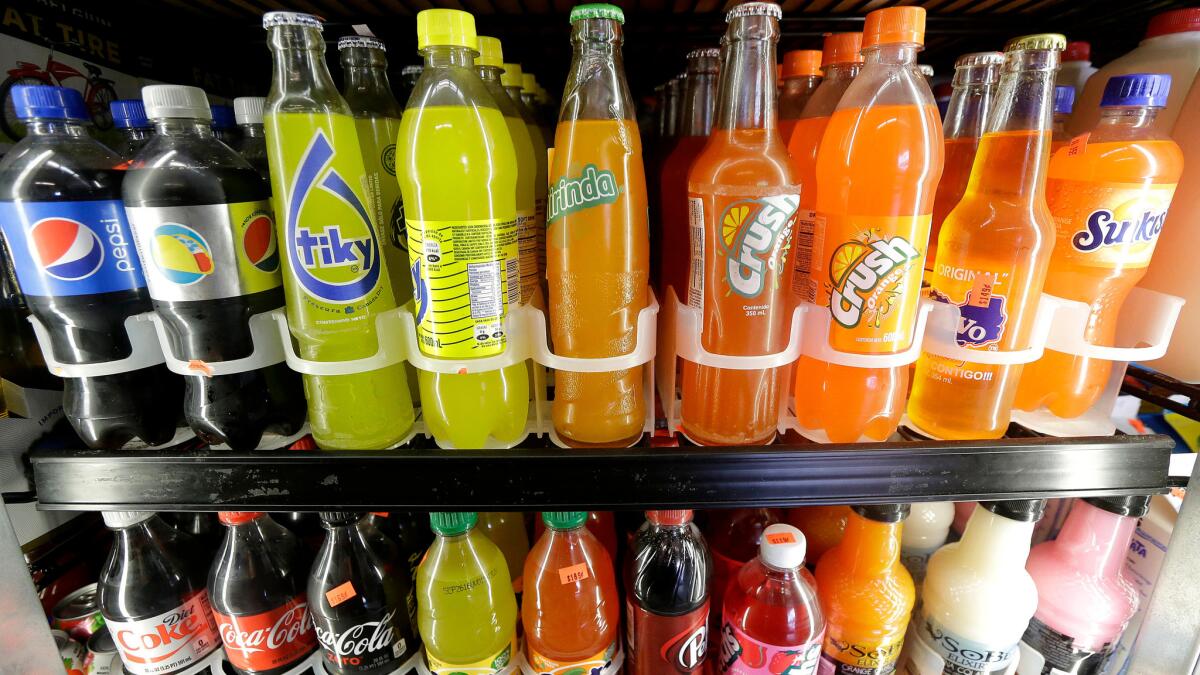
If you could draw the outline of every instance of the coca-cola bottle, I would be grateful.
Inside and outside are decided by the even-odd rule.
[[[372,523],[395,541],[415,583],[417,569],[426,551],[432,543],[434,536],[430,528],[427,514],[421,514],[414,512],[398,511],[400,512],[373,512],[367,517]]]
[[[114,531],[114,542],[99,578],[98,587],[99,606],[126,670],[133,675],[168,675],[194,666],[214,651],[220,643],[205,587],[206,572],[185,535],[166,524],[152,512],[103,512],[104,523]]]
[[[308,596],[311,601],[311,614],[316,636],[325,656],[324,667],[330,675],[381,675],[393,671],[419,651],[420,642],[413,627],[408,601],[412,597],[410,576],[403,573],[385,574],[386,554],[379,550],[379,531],[363,519],[363,513],[321,512],[320,519],[328,533],[309,575]]]
[[[304,554],[296,536],[262,512],[219,512],[218,519],[228,528],[210,572],[208,585],[213,612],[229,663],[239,675],[276,675],[294,668],[315,650],[316,639],[309,620],[305,586]]]
[[[632,548],[631,563],[626,573],[627,611],[628,675],[666,675],[680,673],[702,673],[708,648],[708,617],[712,561],[702,534],[693,522],[693,513],[689,510],[647,511],[647,521],[636,533]]]

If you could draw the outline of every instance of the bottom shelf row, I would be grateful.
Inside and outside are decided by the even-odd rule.
[[[149,674],[264,674],[584,675],[698,673],[843,674],[1119,673],[1128,658],[1180,503],[1172,494],[1050,500],[821,506],[789,509],[665,510],[638,512],[543,512],[535,518],[518,512],[275,513],[245,512],[196,513],[104,512],[113,543],[96,582],[61,599],[51,614],[69,672]]]

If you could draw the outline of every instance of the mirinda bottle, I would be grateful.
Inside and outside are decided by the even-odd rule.
[[[1013,350],[1027,347],[1054,242],[1054,221],[1046,204],[1045,182],[1049,153],[1053,81],[1065,37],[1043,33],[1010,40],[992,114],[983,137],[965,195],[944,222],[931,281],[931,297],[958,306],[962,316],[956,338],[958,346],[978,350]],[[916,431],[934,438],[950,440],[1000,438],[1007,430],[1022,366],[978,364],[922,353],[917,362],[907,413]]]
[[[784,56],[782,67],[782,85],[779,92],[778,127],[785,144],[789,141],[797,121],[801,118],[805,106],[821,82],[821,64],[823,53],[819,50],[794,50],[787,52]]]
[[[727,14],[727,45],[721,70],[715,128],[706,147],[693,164],[689,176],[689,209],[698,240],[693,243],[688,304],[702,312],[701,342],[708,352],[727,355],[765,355],[781,351],[787,346],[787,292],[791,272],[788,261],[800,191],[776,126],[774,62],[781,9],[774,3],[752,2],[738,5]],[[736,370],[682,362],[682,428],[689,439],[704,445],[756,445],[770,442],[776,434],[786,369]]]
[[[810,274],[817,305],[830,307],[831,317],[829,340],[834,350],[856,354],[889,354],[907,350],[912,342],[921,287],[922,265],[931,219],[934,193],[944,165],[939,113],[925,77],[914,66],[924,37],[925,9],[918,7],[896,7],[872,11],[866,18],[863,41],[864,67],[840,101],[822,137],[816,165],[817,185],[814,241]],[[802,358],[796,370],[795,404],[799,425],[837,442],[886,439],[898,427],[907,388],[908,368],[853,368]]]
[[[1117,320],[1126,297],[1146,273],[1183,168],[1183,156],[1177,144],[1156,123],[1157,114],[1166,104],[1171,79],[1162,73],[1114,76],[1108,82],[1097,127],[1055,154],[1050,163],[1046,199],[1056,227],[1056,238],[1044,292],[1090,305],[1090,316],[1083,335],[1091,343],[1110,346],[1115,337]],[[1088,411],[1107,386],[1112,362],[1047,350],[1041,360],[1025,366],[1018,389],[1016,407],[1032,411],[1044,405],[1057,417],[1074,418]]]

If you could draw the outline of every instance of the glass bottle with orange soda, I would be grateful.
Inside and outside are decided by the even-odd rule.
[[[1053,84],[1065,38],[1055,33],[1020,37],[1009,42],[994,105],[963,198],[946,219],[941,234],[929,292],[935,300],[956,304],[961,314],[956,341],[961,348],[987,351],[1024,349],[1028,344],[1054,241],[1055,224],[1046,202],[1046,175],[1049,155]],[[1022,365],[994,365],[960,361],[925,352],[917,361],[907,412],[912,429],[929,437],[950,440],[999,438],[1007,431]]]
[[[1111,345],[1115,336],[1117,319],[1127,296],[1145,274],[1183,168],[1183,155],[1167,131],[1156,124],[1156,115],[1166,104],[1171,82],[1167,74],[1131,74],[1109,79],[1101,103],[1101,118],[1094,129],[1055,154],[1050,162],[1046,191],[1048,205],[1056,227],[1056,238],[1045,285],[1045,293],[1090,305],[1090,316],[1083,335],[1092,344]],[[1042,359],[1026,366],[1019,382],[1016,404],[1021,410],[1034,410],[1043,405],[1060,418],[1073,418],[1084,414],[1096,401],[1108,383],[1112,362],[1047,350]]]
[[[926,79],[914,66],[924,38],[925,10],[919,7],[891,7],[867,14],[863,40],[864,67],[841,99],[823,135],[817,159],[816,223],[810,273],[817,304],[830,308],[829,343],[834,350],[854,355],[891,354],[907,350],[912,344],[920,294],[924,252],[928,237],[935,189],[943,168],[943,148],[938,111]],[[802,357],[796,370],[795,405],[800,426],[837,443],[885,439],[894,432],[902,416],[908,377],[907,367],[855,368]]]
[[[790,280],[788,257],[800,193],[776,124],[775,45],[779,37],[780,6],[763,1],[740,4],[727,13],[727,46],[721,68],[715,129],[689,172],[689,209],[694,237],[688,303],[702,313],[701,342],[712,353],[741,356],[773,354],[786,348],[786,293]],[[682,372],[682,428],[694,443],[718,445],[756,445],[770,442],[776,434],[786,368],[743,370],[706,366],[684,361]]]
[[[778,127],[785,144],[789,141],[797,120],[801,118],[805,106],[821,82],[821,70],[822,50],[794,50],[785,53],[782,65],[782,86],[779,91],[778,104]]]
[[[1062,147],[1068,144],[1071,138],[1067,128],[1073,109],[1075,94],[1075,89],[1070,86],[1061,85],[1055,87],[1052,127],[1051,158]]]

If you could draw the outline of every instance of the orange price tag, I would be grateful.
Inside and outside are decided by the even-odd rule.
[[[335,607],[345,601],[356,596],[356,592],[350,580],[326,592],[326,597],[331,607]]]
[[[388,518],[389,516],[389,512],[371,512],[372,515],[383,518]]]
[[[768,542],[773,545],[788,544],[795,543],[796,541],[794,534],[790,532],[778,532],[765,535]]]
[[[989,306],[994,284],[994,275],[991,273],[981,273],[976,276],[972,290],[969,305],[974,307],[985,308]]]
[[[1067,154],[1070,156],[1076,156],[1082,154],[1086,146],[1090,136],[1090,132],[1086,132],[1073,138],[1069,143]]]
[[[584,580],[590,577],[586,563],[580,563],[568,567],[560,568],[558,571],[562,585],[569,584]]]

